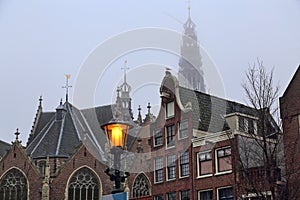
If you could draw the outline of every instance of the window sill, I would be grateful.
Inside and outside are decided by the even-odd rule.
[[[181,140],[188,139],[188,136],[184,136],[186,137],[178,137],[178,140]]]
[[[156,144],[158,145],[153,145],[154,148],[163,146],[163,144]]]
[[[160,184],[164,182],[162,181],[158,181],[160,182],[154,182],[154,184]]]
[[[179,179],[189,178],[188,177],[190,176],[188,175],[184,176],[180,176]]]
[[[227,171],[219,172],[215,173],[215,176],[224,175],[224,174],[228,174],[232,173],[232,170]]]
[[[170,149],[175,148],[175,144],[174,146],[167,147],[166,145],[166,150]]]
[[[212,175],[214,174],[205,174],[207,175],[203,175],[197,176],[197,179],[205,178],[210,177],[214,176]]]
[[[171,179],[167,179],[166,181],[168,182],[175,181],[177,179],[175,178]]]

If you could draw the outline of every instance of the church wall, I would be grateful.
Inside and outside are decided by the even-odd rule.
[[[0,177],[4,176],[7,171],[13,168],[19,169],[19,170],[23,172],[28,181],[29,194],[28,199],[40,199],[41,195],[40,190],[42,186],[42,179],[40,175],[36,169],[34,169],[34,167],[31,161],[26,155],[21,148],[22,148],[20,143],[15,144],[17,143],[13,144],[11,148],[4,158],[0,161]]]

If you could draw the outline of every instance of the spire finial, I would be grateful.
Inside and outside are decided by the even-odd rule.
[[[125,60],[124,63],[124,67],[123,67],[120,69],[124,70],[124,82],[126,82],[126,70],[130,68],[128,67],[127,66],[127,60]]]
[[[191,0],[187,0],[187,2],[188,6],[187,6],[189,17],[190,17],[191,4]]]
[[[151,106],[149,101],[147,108],[148,110],[148,115],[152,114],[151,113]]]
[[[40,96],[39,101],[39,107],[42,107],[42,100],[43,102],[42,96]]]
[[[69,74],[65,74],[66,80],[66,85],[62,87],[66,89],[66,102],[68,102],[68,94],[69,88],[73,87],[70,85],[69,84],[69,80],[71,75]]]
[[[17,128],[15,133],[16,139],[16,141],[20,141],[18,139],[20,138],[18,138],[20,134],[20,133],[18,128]]]

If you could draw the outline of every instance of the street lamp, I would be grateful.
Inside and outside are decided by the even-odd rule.
[[[122,175],[120,170],[121,160],[121,154],[123,153],[123,149],[125,148],[128,134],[128,130],[132,128],[134,126],[124,121],[122,121],[118,119],[113,119],[107,123],[102,125],[101,127],[105,132],[108,139],[111,147],[110,152],[113,154],[114,158],[114,166],[113,164],[114,172],[110,174],[110,170],[108,167],[105,171],[105,173],[109,176],[111,181],[115,181],[115,188],[112,192],[113,194],[116,193],[123,192],[123,189],[121,189],[121,185],[129,175],[129,173],[125,171]]]

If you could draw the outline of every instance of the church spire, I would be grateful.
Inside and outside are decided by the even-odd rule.
[[[184,30],[182,38],[181,51],[181,57],[179,61],[179,70],[178,74],[179,84],[184,87],[194,90],[205,92],[204,75],[202,68],[202,59],[200,53],[200,48],[198,44],[196,29],[196,24],[192,21],[191,16],[191,10],[190,1],[188,1],[188,17],[187,21],[183,25]]]
[[[131,99],[130,94],[131,90],[131,86],[127,83],[126,74],[127,69],[129,69],[127,66],[127,61],[124,62],[124,67],[120,68],[123,70],[124,70],[124,80],[123,84],[121,84],[117,91],[117,98],[116,105],[117,107],[116,114],[122,116],[117,116],[123,118],[123,120],[124,120],[128,121],[133,119],[133,115],[131,107]]]

